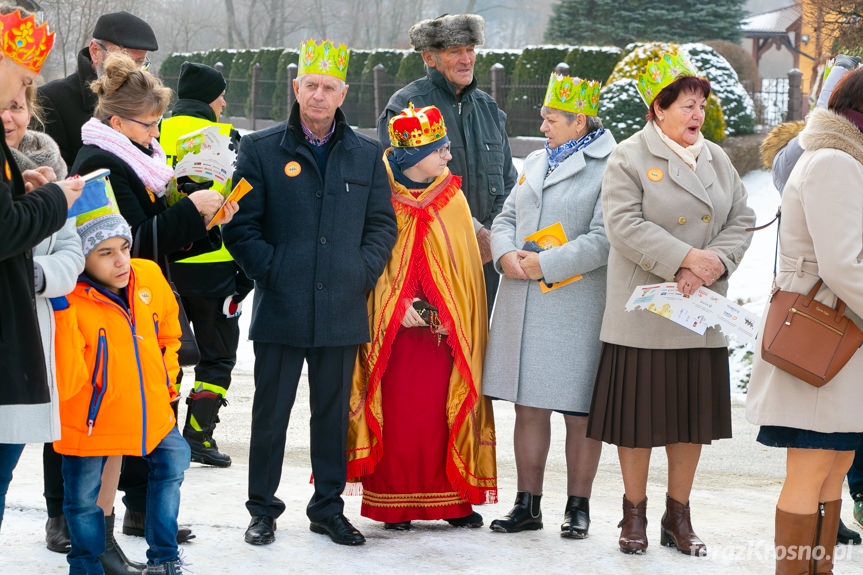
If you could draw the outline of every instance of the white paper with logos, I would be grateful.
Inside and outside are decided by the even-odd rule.
[[[219,132],[218,126],[210,126],[182,137],[178,141],[178,151],[182,147],[190,148],[189,152],[182,156],[175,168],[175,177],[192,176],[218,182],[223,185],[232,175],[236,161],[237,153],[230,148],[231,144],[231,138]]]
[[[739,340],[755,342],[760,322],[759,317],[733,302],[709,289],[702,287],[690,296],[686,296],[677,290],[677,283],[657,284],[636,286],[625,307],[626,311],[643,310],[650,311],[668,319],[702,336],[708,327],[716,326],[727,335],[733,335]]]

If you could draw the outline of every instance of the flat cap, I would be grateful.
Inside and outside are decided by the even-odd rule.
[[[97,21],[93,34],[93,38],[113,43],[124,48],[136,50],[154,51],[158,50],[158,44],[153,30],[147,22],[140,18],[125,11],[101,15]]]

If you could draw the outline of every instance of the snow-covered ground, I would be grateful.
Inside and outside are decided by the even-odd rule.
[[[663,509],[666,463],[661,449],[655,454],[648,484],[649,551],[643,556],[625,556],[616,549],[623,489],[615,449],[605,445],[591,501],[592,521],[589,539],[580,541],[559,538],[558,529],[566,499],[562,417],[554,417],[552,446],[546,471],[543,503],[545,530],[520,534],[494,534],[488,528],[455,530],[442,522],[416,522],[414,531],[386,532],[380,524],[359,516],[360,498],[346,497],[346,514],[367,537],[366,545],[356,548],[341,547],[309,531],[304,509],[311,492],[308,453],[308,391],[301,385],[288,435],[280,495],[288,509],[279,519],[275,544],[253,548],[242,541],[249,518],[245,508],[253,358],[251,343],[242,342],[241,358],[217,435],[222,449],[232,455],[235,464],[226,470],[195,465],[186,473],[180,521],[192,527],[198,538],[182,547],[192,575],[295,573],[526,573],[667,574],[676,575],[772,573],[773,512],[784,472],[784,453],[755,443],[756,428],[744,421],[742,393],[733,393],[734,438],[705,447],[691,498],[693,525],[710,550],[706,558],[692,558],[659,546],[659,524]],[[40,446],[27,446],[10,489],[0,542],[0,574],[43,575],[67,572],[65,558],[45,549]],[[731,296],[751,301],[752,309],[760,313],[769,289],[775,228],[758,233],[738,272],[732,277]],[[488,522],[509,510],[515,493],[515,468],[512,450],[513,409],[508,403],[496,403],[500,503],[476,508]],[[755,172],[744,179],[760,223],[768,220],[779,201],[766,172]],[[863,574],[863,547],[839,547],[836,574]],[[116,535],[129,556],[142,561],[146,547],[142,539]],[[850,499],[846,497],[843,518],[852,525]],[[122,503],[117,499],[118,515],[122,516]]]

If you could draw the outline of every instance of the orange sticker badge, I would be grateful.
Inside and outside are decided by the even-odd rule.
[[[653,168],[648,170],[646,174],[649,180],[654,181],[652,182],[657,182],[661,181],[664,175],[661,169]]]
[[[518,184],[521,185],[523,184],[526,178],[525,174],[523,173],[522,173],[518,181]]]
[[[287,176],[291,177],[295,177],[301,173],[301,168],[300,164],[296,161],[291,161],[285,165],[284,171]]]
[[[152,299],[152,295],[150,290],[146,287],[142,287],[138,289],[138,295],[141,300],[145,305],[149,305]]]

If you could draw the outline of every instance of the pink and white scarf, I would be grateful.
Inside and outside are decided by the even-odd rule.
[[[151,144],[153,151],[152,157],[148,155],[135,146],[127,136],[94,118],[90,118],[82,127],[81,131],[83,144],[92,145],[115,155],[125,162],[135,173],[149,191],[157,196],[161,197],[165,195],[167,185],[173,176],[173,169],[167,165],[166,155],[156,139],[152,139]]]

